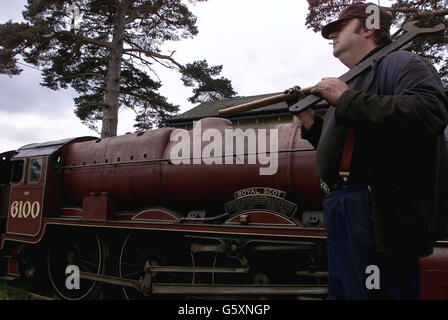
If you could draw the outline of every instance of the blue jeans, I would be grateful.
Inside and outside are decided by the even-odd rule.
[[[418,259],[404,259],[394,258],[384,254],[378,254],[375,249],[375,243],[373,229],[373,221],[369,203],[369,193],[367,185],[350,185],[334,191],[329,195],[325,197],[323,203],[327,236],[329,283],[329,292],[328,299],[332,300],[351,299],[420,299],[420,273]],[[365,282],[372,273],[365,273],[368,265],[376,265],[379,270],[379,289],[372,288],[368,289]]]

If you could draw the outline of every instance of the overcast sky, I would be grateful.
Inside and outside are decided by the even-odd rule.
[[[296,84],[304,87],[313,85],[325,76],[339,76],[348,70],[332,56],[332,48],[327,40],[304,26],[308,8],[307,0],[210,0],[191,6],[191,10],[197,17],[198,34],[195,38],[171,43],[166,46],[166,52],[171,49],[176,49],[175,58],[182,64],[205,58],[210,65],[223,65],[222,75],[230,79],[239,96],[248,96],[282,91]],[[11,78],[5,75],[0,75],[0,152],[15,149],[27,144],[87,135],[98,136],[96,132],[89,130],[75,115],[73,98],[78,94],[72,89],[56,91],[40,86],[41,78],[40,71],[23,66],[23,74]],[[192,95],[191,88],[184,88],[179,75],[175,72],[159,68],[158,75],[163,84],[160,92],[167,97],[170,102],[181,106],[181,113],[195,106],[186,101]],[[27,0],[0,0],[0,24],[10,20],[17,22],[23,21],[21,13]],[[119,111],[118,135],[128,132],[134,132],[132,112]]]

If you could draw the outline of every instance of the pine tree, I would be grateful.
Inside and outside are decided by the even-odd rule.
[[[143,130],[158,125],[177,112],[179,107],[172,104],[156,91],[163,85],[150,77],[155,62],[180,73],[183,84],[194,88],[194,96],[189,99],[192,103],[212,99],[221,99],[235,95],[230,81],[224,77],[218,78],[223,66],[209,66],[205,60],[183,65],[174,60],[174,52],[162,54],[162,45],[167,41],[176,41],[186,38],[190,38],[197,34],[196,18],[181,0],[29,0],[22,14],[26,22],[20,23],[9,22],[0,25],[0,72],[11,76],[20,74],[21,70],[17,63],[20,56],[27,63],[35,65],[42,70],[43,80],[42,85],[55,90],[71,86],[80,94],[75,99],[75,113],[85,124],[94,129],[96,120],[102,120],[101,138],[117,135],[118,111],[120,107],[126,107],[136,111],[136,128]],[[68,23],[75,22],[78,17],[72,8],[78,8],[82,18],[76,28],[67,28]],[[202,0],[189,0],[193,3]]]

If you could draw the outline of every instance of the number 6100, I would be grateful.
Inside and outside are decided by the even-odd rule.
[[[27,218],[30,216],[34,219],[39,216],[40,212],[40,204],[37,200],[32,203],[29,201],[14,201],[11,205],[10,213],[12,218]]]

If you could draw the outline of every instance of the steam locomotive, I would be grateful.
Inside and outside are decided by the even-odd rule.
[[[27,145],[17,150],[0,154],[0,223],[1,275],[11,278],[22,278],[32,282],[47,281],[61,298],[74,300],[98,297],[102,289],[112,285],[121,287],[125,299],[196,296],[325,298],[327,291],[326,239],[321,202],[322,193],[314,172],[315,151],[309,143],[301,138],[299,122],[295,119],[291,123],[265,125],[249,129],[221,118],[206,118],[199,121],[200,129],[183,130],[166,128],[109,138],[84,137]],[[432,256],[421,260],[423,298],[448,299],[448,241],[440,241]],[[80,283],[74,288],[67,285],[68,265],[79,270]],[[274,173],[261,174],[261,169],[267,168],[266,159],[276,160]],[[228,137],[230,131],[233,143],[218,137]],[[236,133],[243,135],[239,143]],[[256,148],[264,144],[263,152]]]

